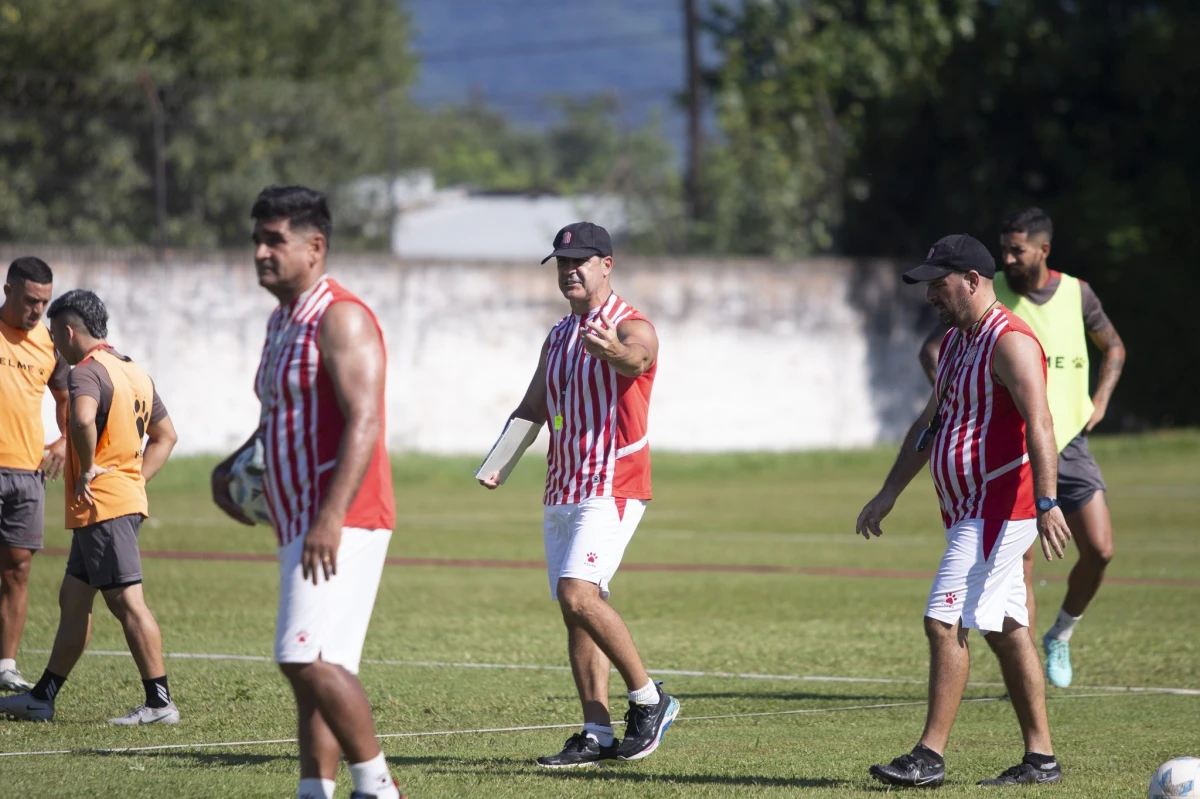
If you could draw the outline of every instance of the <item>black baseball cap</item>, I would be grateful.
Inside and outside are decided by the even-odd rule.
[[[974,270],[982,277],[993,279],[996,271],[996,264],[993,256],[981,242],[967,234],[952,234],[939,239],[930,249],[921,265],[903,274],[904,283],[914,284],[938,279],[952,272],[966,273]]]
[[[590,222],[576,222],[563,227],[557,234],[553,243],[554,251],[542,260],[543,264],[552,258],[560,256],[570,258],[589,258],[593,256],[611,256],[613,252],[610,236],[605,228]]]

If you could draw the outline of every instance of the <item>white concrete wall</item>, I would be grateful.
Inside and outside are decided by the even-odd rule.
[[[898,264],[828,260],[781,264],[758,261],[618,260],[612,279],[616,290],[655,321],[662,345],[651,413],[651,443],[656,449],[685,451],[772,450],[858,446],[899,437],[930,391],[915,360],[919,341],[932,319],[917,290],[900,284]],[[567,312],[550,267],[527,263],[411,263],[380,256],[334,256],[329,271],[373,306],[384,328],[388,349],[388,444],[395,451],[484,454],[525,389],[547,330]],[[258,412],[251,386],[273,297],[257,287],[248,252],[173,255],[156,262],[149,253],[0,247],[3,264],[20,254],[38,253],[56,269],[55,294],[80,285],[95,290],[110,308],[110,341],[151,373],[180,433],[180,453],[228,451],[252,432]]]

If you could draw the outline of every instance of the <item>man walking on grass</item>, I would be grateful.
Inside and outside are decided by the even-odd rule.
[[[925,283],[926,297],[950,328],[944,340],[934,390],[925,409],[910,429],[881,491],[861,510],[855,531],[866,538],[883,534],[880,525],[904,489],[928,461],[940,504],[947,546],[928,598],[924,624],[931,651],[928,712],[924,731],[916,748],[885,765],[873,765],[869,773],[887,785],[932,787],[944,783],[944,754],[969,673],[968,630],[978,629],[998,659],[1023,736],[1025,753],[1020,763],[979,785],[1037,784],[1061,781],[1063,774],[1053,754],[1045,705],[1045,686],[1036,650],[1029,635],[1022,557],[1040,535],[1044,555],[1063,557],[1063,544],[1071,536],[1055,496],[1057,455],[1046,391],[1046,367],[1043,351],[1030,327],[997,301],[993,286],[996,262],[980,242],[962,234],[944,237],[933,246],[922,264],[904,275],[905,283]]]
[[[128,357],[119,353],[106,341],[108,313],[100,299],[90,291],[75,288],[54,301],[47,312],[56,349],[73,367],[69,378],[70,408],[66,479],[66,527],[73,531],[71,548],[59,596],[60,621],[47,667],[30,692],[0,699],[0,714],[19,719],[47,721],[53,718],[60,691],[87,646],[90,637],[92,607],[97,591],[120,623],[144,685],[145,702],[123,717],[108,719],[112,725],[176,724],[181,717],[171,697],[164,665],[160,628],[144,600],[138,532],[149,511],[145,486],[165,464],[178,438],[150,377]]]
[[[526,394],[511,417],[551,426],[544,508],[544,542],[551,598],[557,600],[568,634],[569,657],[583,711],[583,730],[569,738],[561,752],[536,759],[539,765],[551,768],[582,766],[608,759],[637,760],[654,752],[679,710],[679,703],[649,678],[625,622],[609,602],[609,585],[652,495],[647,427],[650,396],[657,365],[658,341],[653,324],[612,290],[609,278],[613,265],[611,240],[605,228],[585,221],[565,226],[554,239],[554,251],[545,260],[556,259],[558,285],[572,311],[550,331]],[[613,664],[625,680],[629,702],[623,741],[617,742],[609,713],[608,684]],[[488,489],[498,488],[500,475],[496,473],[479,480]]]
[[[1103,475],[1088,446],[1088,436],[1105,415],[1108,403],[1119,379],[1125,360],[1125,346],[1089,283],[1048,267],[1053,227],[1050,217],[1037,207],[1010,214],[1001,224],[1000,239],[1003,272],[995,277],[995,290],[1001,302],[1029,324],[1047,352],[1048,400],[1054,420],[1058,458],[1058,498],[1079,550],[1079,558],[1069,574],[1067,591],[1055,621],[1043,637],[1047,677],[1054,686],[1068,687],[1074,679],[1069,644],[1075,627],[1099,589],[1113,554],[1113,534]],[[943,327],[932,332],[921,351],[921,360],[931,381],[935,379]],[[1031,631],[1035,629],[1033,581],[1034,553],[1031,548],[1025,555],[1024,568]],[[1103,355],[1095,393],[1089,394],[1089,338]]]

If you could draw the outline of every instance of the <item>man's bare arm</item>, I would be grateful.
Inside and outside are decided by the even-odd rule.
[[[928,446],[920,452],[916,447],[922,433],[927,428],[937,412],[937,398],[931,394],[926,406],[907,432],[896,459],[879,492],[861,511],[856,523],[856,533],[868,539],[871,535],[882,536],[881,522],[889,514],[900,495],[930,459],[931,451]]]
[[[638,319],[625,321],[615,326],[607,315],[601,314],[599,322],[589,320],[583,339],[586,350],[594,357],[608,361],[619,374],[628,377],[638,377],[650,368],[656,360],[659,344],[656,332],[649,322]]]
[[[68,432],[79,462],[80,473],[85,474],[93,467],[98,438],[96,419],[99,403],[94,397],[82,395],[71,400],[71,411]],[[71,474],[72,478],[78,477]]]
[[[169,416],[165,416],[158,421],[150,423],[147,429],[148,442],[144,450],[141,469],[144,480],[148,483],[160,470],[165,463],[178,440],[177,434]]]
[[[356,302],[338,302],[329,307],[319,325],[318,346],[322,363],[331,380],[336,400],[346,422],[327,491],[317,514],[339,529],[362,483],[382,430],[382,407],[385,376],[385,363],[381,337],[368,311]]]
[[[1057,475],[1058,455],[1051,414],[1048,406],[1043,350],[1034,338],[1014,331],[1000,337],[994,351],[992,369],[996,378],[1008,391],[1026,424],[1026,446],[1033,472],[1035,497],[1057,497]],[[1046,559],[1052,561],[1052,553],[1063,558],[1065,542],[1071,537],[1060,508],[1055,507],[1051,511],[1038,513],[1037,523]]]
[[[1126,350],[1122,340],[1113,325],[1109,325],[1096,331],[1089,331],[1089,337],[1102,354],[1098,382],[1092,400],[1095,409],[1091,418],[1085,426],[1083,432],[1087,434],[1104,418],[1109,402],[1121,375],[1126,357]]]
[[[549,336],[543,345],[535,372],[520,403],[509,418],[518,418],[537,423],[543,423],[546,415],[547,400],[546,389],[546,369],[549,347]]]
[[[939,324],[927,337],[922,344],[918,355],[920,363],[931,385],[936,382],[937,368],[941,344],[948,329],[947,326]]]

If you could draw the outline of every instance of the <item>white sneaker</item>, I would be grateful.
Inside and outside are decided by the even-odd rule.
[[[0,690],[4,690],[12,692],[26,692],[31,690],[34,686],[26,680],[17,668],[0,670]]]
[[[16,720],[39,721],[50,721],[54,715],[54,700],[37,700],[29,692],[0,697],[0,715]]]
[[[109,724],[118,725],[137,725],[158,723],[169,724],[180,723],[180,714],[173,701],[161,708],[153,708],[144,704],[135,708],[126,715],[118,718],[111,718],[107,720]]]

